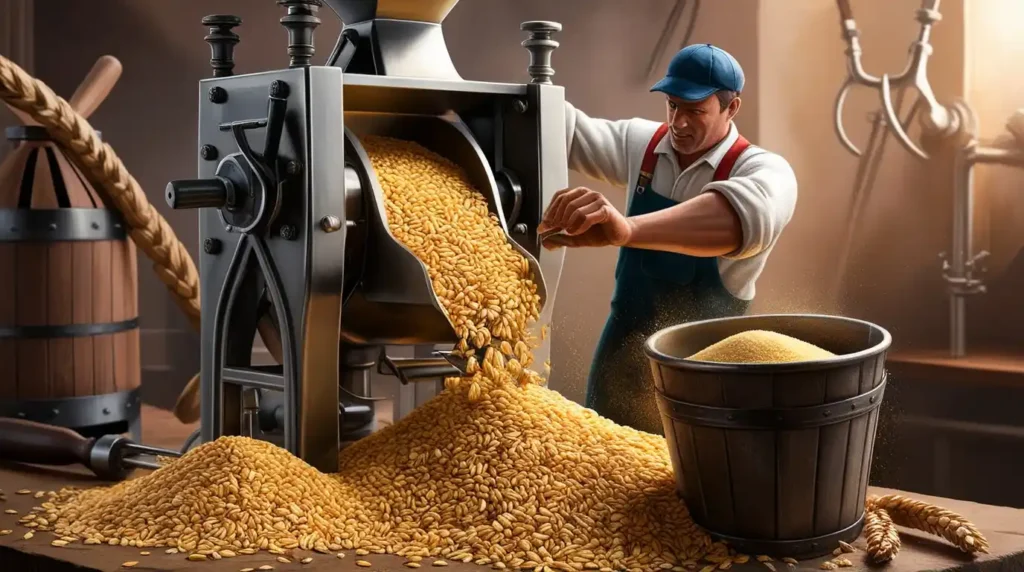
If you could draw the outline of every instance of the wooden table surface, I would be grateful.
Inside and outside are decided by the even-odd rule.
[[[409,570],[403,566],[405,559],[396,556],[376,555],[361,557],[374,565],[370,568],[355,567],[356,556],[350,552],[339,560],[336,556],[296,551],[288,564],[277,562],[277,556],[266,553],[205,562],[189,562],[181,555],[167,555],[160,549],[150,549],[151,555],[141,556],[139,548],[75,545],[59,548],[49,545],[54,538],[50,533],[41,533],[29,540],[22,539],[28,529],[18,526],[16,521],[39,501],[28,495],[13,494],[18,490],[48,491],[71,485],[81,487],[101,484],[81,470],[0,464],[0,489],[6,491],[7,499],[0,508],[18,511],[18,515],[0,514],[0,529],[12,529],[15,533],[0,537],[0,572],[58,570],[123,571],[122,562],[139,561],[134,570],[236,572],[244,568],[271,565],[274,571],[359,571],[364,572]],[[903,547],[897,559],[884,568],[895,572],[930,570],[1024,570],[1024,510],[978,504],[910,493],[912,497],[934,503],[964,515],[982,530],[991,544],[992,553],[975,558],[965,555],[944,541],[918,532],[900,530]],[[144,441],[150,445],[177,448],[195,427],[181,425],[166,412],[144,407]],[[855,567],[840,570],[858,571],[879,569],[866,564],[864,558],[864,540],[855,542],[859,552],[849,556]],[[487,570],[491,568],[459,563],[442,569],[452,571]],[[795,570],[816,570],[823,559],[801,562]],[[733,570],[767,570],[763,565],[752,562],[742,566],[734,566]],[[872,487],[872,493],[886,494],[894,491]],[[297,561],[308,556],[314,559],[304,566]],[[781,563],[776,563],[778,571],[792,570]],[[436,570],[426,559],[422,569]]]

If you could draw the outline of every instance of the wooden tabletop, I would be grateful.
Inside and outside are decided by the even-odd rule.
[[[28,541],[22,538],[28,529],[18,526],[17,521],[39,501],[28,495],[13,494],[16,490],[48,491],[71,485],[81,487],[101,484],[81,470],[66,468],[58,469],[0,464],[0,489],[6,491],[7,499],[0,508],[18,511],[16,515],[0,513],[0,529],[12,529],[15,533],[0,537],[0,571],[33,570],[124,571],[123,562],[138,561],[135,570],[167,571],[192,570],[215,572],[237,572],[242,569],[271,565],[274,571],[346,571],[375,572],[407,570],[404,558],[386,555],[372,555],[358,558],[349,551],[341,560],[333,554],[321,554],[296,551],[289,555],[290,563],[279,563],[277,556],[266,553],[205,562],[188,562],[182,554],[168,555],[161,549],[150,549],[151,555],[142,556],[137,548],[101,546],[87,546],[77,543],[61,548],[49,545],[54,538],[50,533],[40,533]],[[897,559],[885,568],[894,572],[929,570],[1024,570],[1024,510],[972,503],[909,493],[911,497],[934,503],[964,515],[981,529],[991,544],[992,554],[971,558],[940,539],[912,531],[901,531],[903,547]],[[144,440],[150,445],[177,448],[195,427],[181,425],[166,412],[147,408],[144,412]],[[860,551],[849,556],[855,567],[840,570],[858,571],[878,569],[865,564],[862,539],[854,544]],[[460,563],[443,568],[452,572],[491,569]],[[795,570],[816,570],[823,559],[801,562]],[[733,570],[767,570],[763,565],[752,562],[742,566],[733,566]],[[355,566],[355,560],[362,558],[374,565],[368,569]],[[872,487],[872,493],[884,494],[897,491]],[[438,570],[425,559],[422,569]],[[776,563],[778,571],[793,570],[780,563]],[[313,561],[304,565],[298,561],[311,556]]]

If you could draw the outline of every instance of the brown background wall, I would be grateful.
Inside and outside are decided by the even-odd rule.
[[[703,2],[693,42],[711,41],[733,53],[743,63],[749,83],[738,124],[749,139],[787,157],[798,175],[801,193],[797,213],[759,284],[755,311],[835,311],[875,319],[893,330],[899,345],[942,345],[945,340],[945,298],[936,254],[948,248],[949,210],[949,161],[920,164],[891,141],[862,231],[858,235],[853,268],[841,302],[828,294],[827,285],[838,270],[834,260],[857,160],[839,147],[831,123],[832,101],[844,75],[843,45],[834,3],[821,0],[716,0]],[[199,18],[213,12],[238,14],[244,19],[236,52],[237,74],[286,66],[286,31],[277,23],[283,11],[272,0],[91,0],[35,0],[35,73],[58,92],[68,97],[98,56],[109,53],[122,60],[125,70],[119,85],[93,118],[193,254],[198,246],[195,213],[170,212],[159,195],[168,179],[190,177],[195,171],[198,80],[209,75],[209,52]],[[527,56],[518,23],[532,19],[552,19],[564,24],[554,56],[557,83],[566,86],[567,98],[591,115],[615,118],[638,116],[659,119],[663,113],[661,98],[647,92],[653,78],[642,77],[673,0],[560,0],[465,0],[454,9],[444,27],[456,66],[467,80],[526,81]],[[614,250],[571,251],[562,276],[554,328],[554,386],[572,398],[581,399],[586,371],[607,310]],[[146,386],[163,388],[171,396],[198,367],[198,342],[145,260],[140,260],[140,289]],[[1012,89],[968,89],[965,68],[968,23],[993,18],[991,10],[965,19],[963,0],[942,2],[943,19],[934,31],[933,85],[940,101],[969,92],[994,101],[985,127],[993,136],[1013,104]],[[872,73],[899,72],[918,27],[912,16],[918,0],[864,0],[854,3],[866,46],[865,63]],[[854,139],[866,140],[865,113],[878,105],[871,93],[856,92],[846,117]],[[327,8],[317,33],[318,63],[326,57],[341,25]],[[659,64],[663,68],[685,31],[680,27]],[[620,190],[605,189],[621,208],[625,198]],[[998,68],[981,66],[980,74],[990,79]],[[574,174],[570,183],[596,185]]]

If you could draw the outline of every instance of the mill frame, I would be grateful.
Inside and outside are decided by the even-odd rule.
[[[374,399],[368,396],[371,368],[389,372],[405,383],[461,374],[443,358],[391,358],[386,347],[396,345],[453,345],[457,340],[432,291],[425,266],[388,232],[382,192],[358,138],[365,134],[387,135],[418,142],[462,166],[484,195],[515,247],[528,258],[545,298],[537,329],[550,322],[564,252],[542,250],[535,228],[553,194],[568,185],[563,88],[551,83],[550,54],[558,45],[550,36],[562,27],[552,22],[524,22],[530,59],[528,85],[464,81],[454,71],[439,25],[456,1],[422,2],[422,12],[397,14],[402,2],[327,1],[346,24],[326,66],[310,66],[319,0],[278,0],[288,10],[281,22],[288,30],[290,67],[280,70],[233,76],[232,49],[240,38],[231,30],[242,22],[234,16],[209,16],[202,22],[209,27],[214,77],[200,82],[198,179],[170,182],[166,198],[173,208],[200,208],[200,286],[204,307],[201,320],[201,442],[229,434],[270,439],[322,471],[336,471],[338,446],[373,432]],[[253,366],[253,341],[261,320],[269,320],[280,334],[280,366]],[[551,339],[546,337],[535,353],[536,364],[546,361]]]

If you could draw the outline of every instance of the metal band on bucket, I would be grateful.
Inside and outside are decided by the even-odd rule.
[[[673,399],[658,391],[657,396],[658,406],[662,415],[690,425],[731,429],[756,429],[781,430],[811,428],[834,424],[867,414],[880,406],[888,375],[884,375],[879,385],[864,393],[844,400],[819,405],[791,408],[747,409],[727,408],[689,403]]]
[[[725,542],[734,549],[741,552],[751,554],[767,554],[779,557],[792,556],[808,559],[830,554],[839,541],[852,542],[858,537],[863,529],[864,513],[851,525],[836,532],[808,539],[786,540],[762,540],[736,537],[719,534],[696,523],[701,528],[714,538]]]

